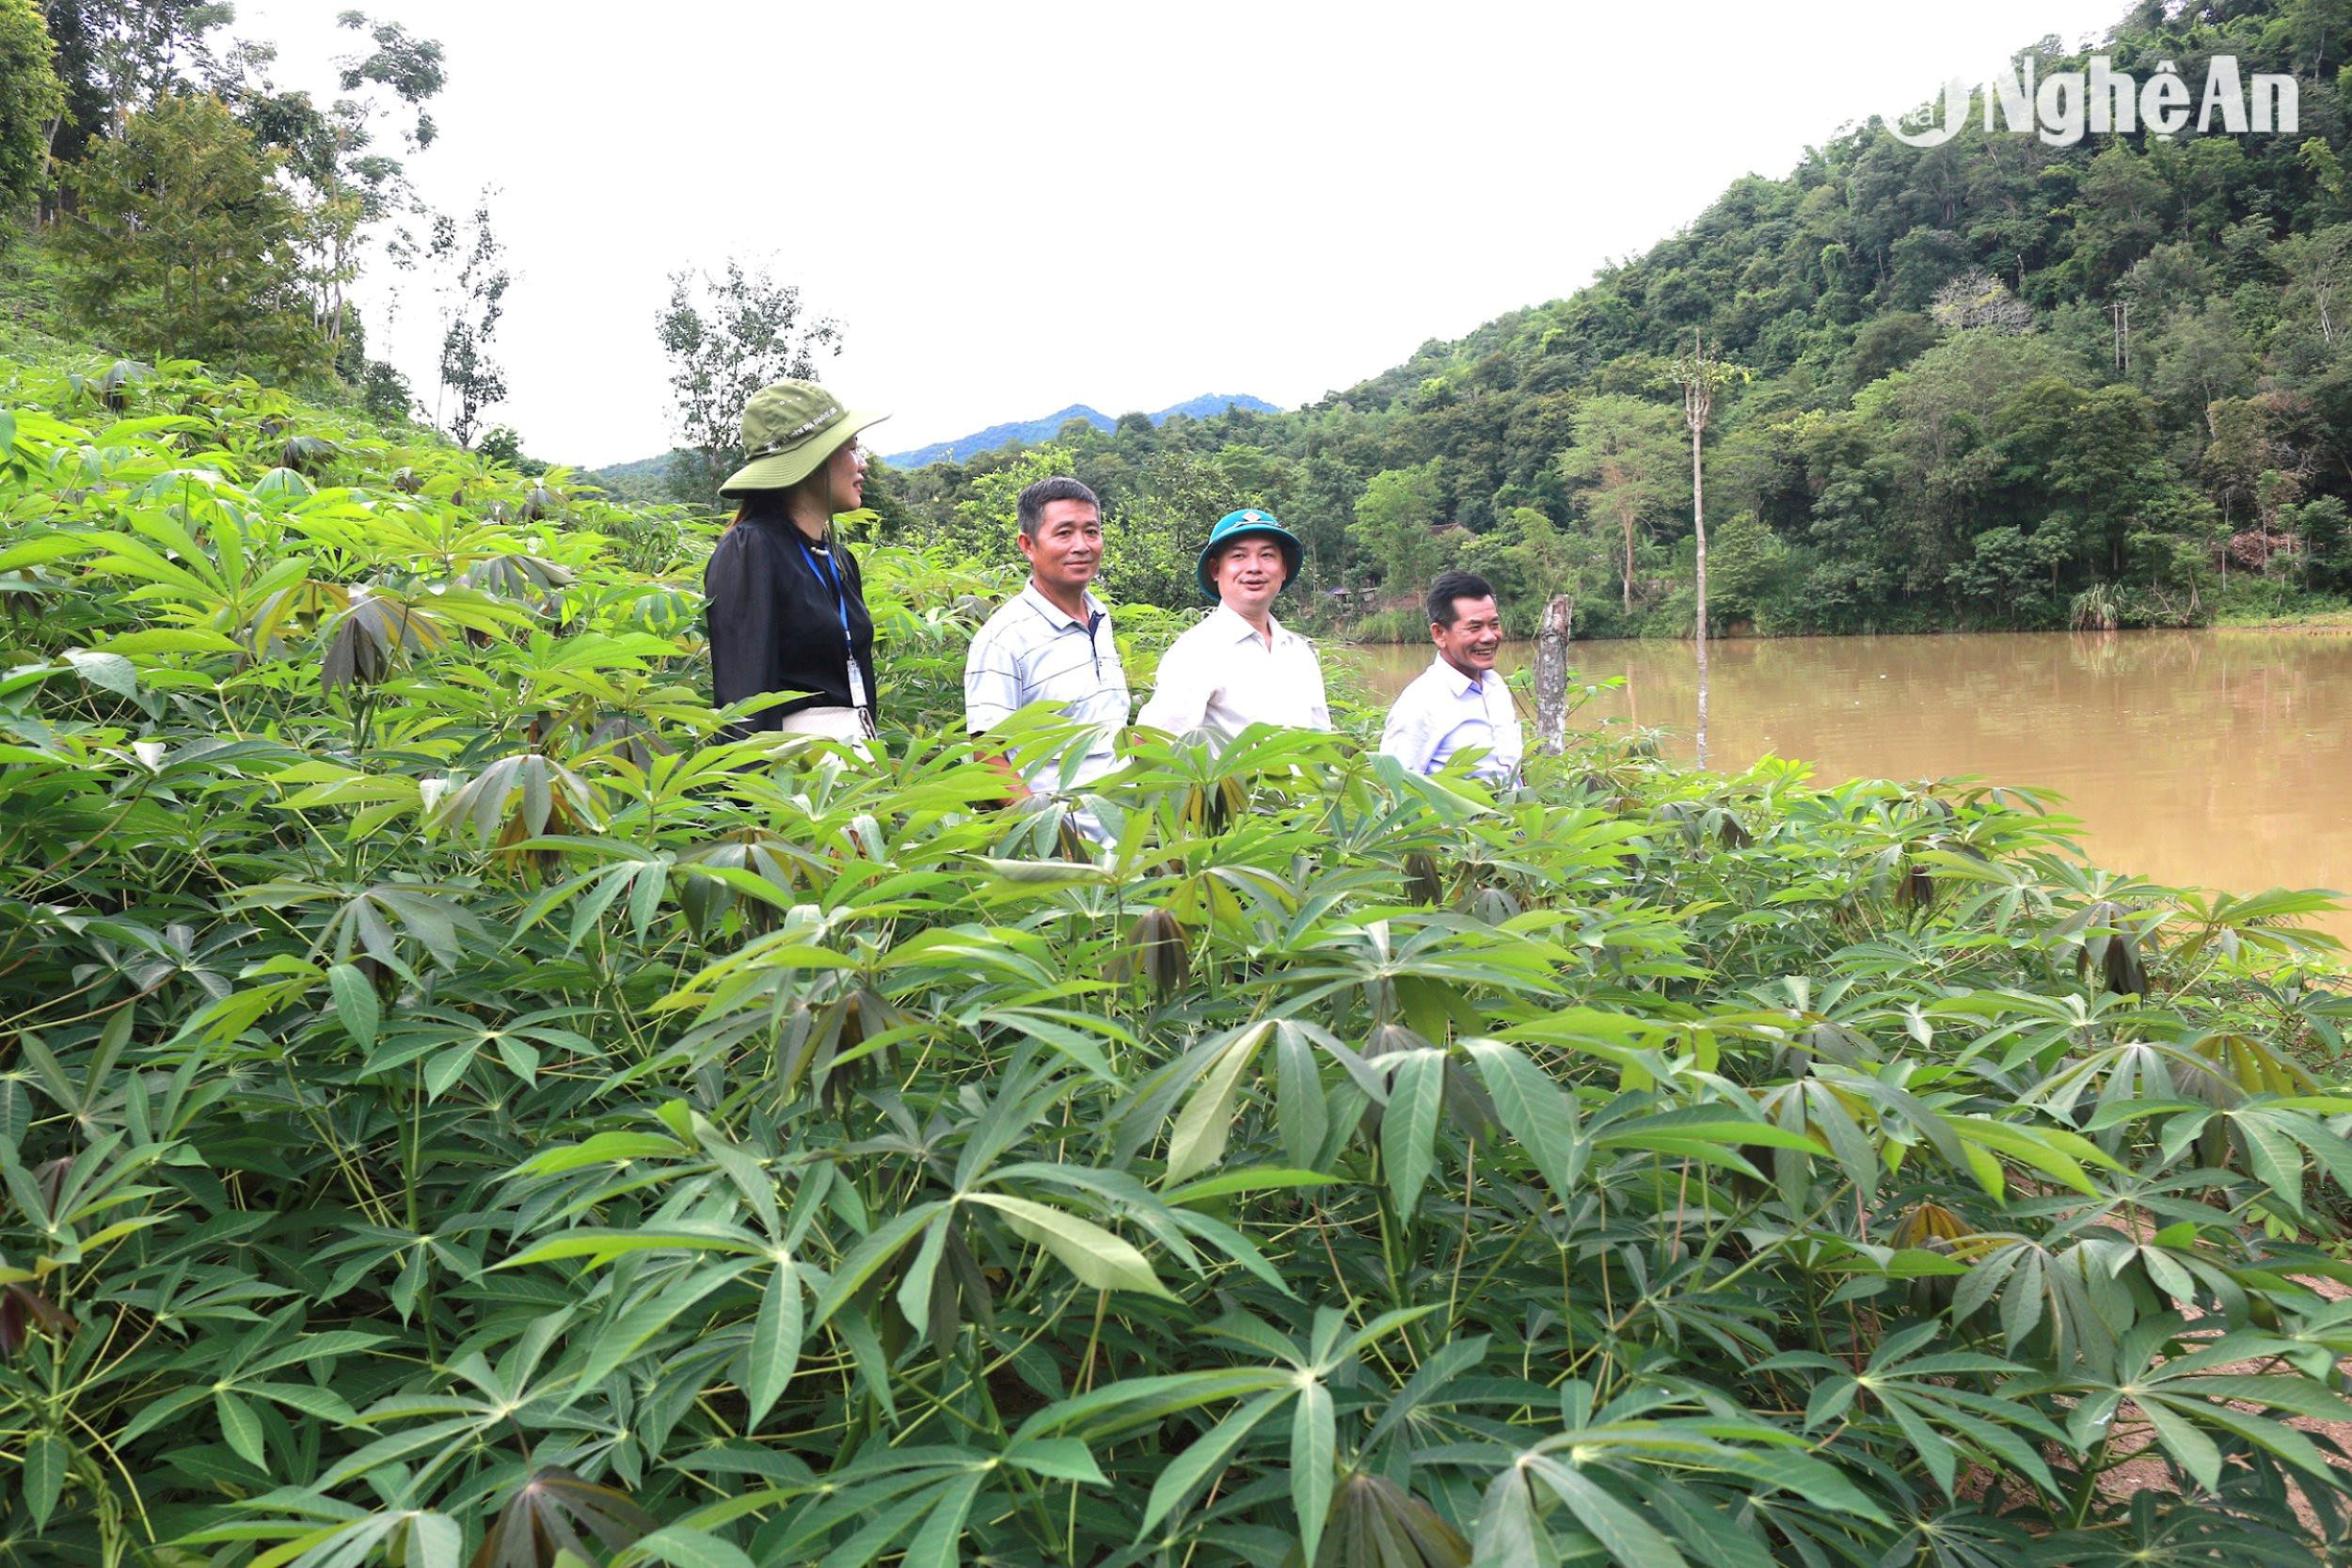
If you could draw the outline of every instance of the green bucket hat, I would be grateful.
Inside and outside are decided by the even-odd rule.
[[[1300,542],[1269,513],[1252,508],[1229,513],[1214,526],[1197,563],[1197,578],[1202,596],[1212,602],[1221,602],[1221,594],[1213,582],[1211,569],[1214,562],[1230,545],[1244,537],[1260,536],[1275,539],[1285,561],[1284,592],[1299,572],[1304,553]]]
[[[813,474],[839,447],[861,430],[888,417],[884,412],[847,410],[832,393],[812,381],[785,380],[761,388],[746,404],[739,427],[746,463],[721,485],[722,496],[785,489]]]

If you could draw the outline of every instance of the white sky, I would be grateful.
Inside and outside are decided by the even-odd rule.
[[[409,167],[428,200],[461,213],[486,182],[516,280],[497,343],[512,393],[495,418],[516,426],[532,454],[588,467],[650,455],[671,445],[655,316],[675,268],[765,259],[846,330],[847,349],[823,376],[847,401],[897,411],[872,438],[893,451],[1084,402],[1114,415],[1209,392],[1254,394],[1291,407],[1393,366],[1427,339],[1456,337],[1503,311],[1572,293],[1607,260],[1644,252],[1747,171],[1777,177],[1842,125],[1925,102],[1950,74],[1977,82],[2045,33],[2071,43],[2106,30],[2126,0],[1974,0],[1967,6],[1833,0],[1806,3],[1312,5],[1279,0],[1177,5],[668,0],[243,0],[234,34],[280,43],[279,85],[334,96],[326,60],[356,42],[332,18],[352,3],[444,42],[450,86],[431,106],[442,138]],[[370,333],[429,399],[436,334],[431,301],[413,288],[390,334],[372,286]]]

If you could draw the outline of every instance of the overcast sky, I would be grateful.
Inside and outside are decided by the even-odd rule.
[[[2050,34],[2071,44],[2106,29],[2125,0],[1970,0],[1970,4],[1803,3],[1334,5],[975,4],[367,0],[369,9],[445,44],[450,85],[431,108],[442,138],[409,166],[428,200],[462,212],[485,182],[516,279],[497,343],[512,390],[501,411],[535,455],[589,467],[653,454],[671,444],[655,318],[674,269],[764,259],[845,329],[847,350],[822,372],[847,401],[896,410],[872,439],[893,451],[1084,402],[1115,415],[1209,392],[1254,394],[1291,407],[1393,366],[1427,339],[1455,337],[1503,311],[1571,293],[1607,260],[1638,254],[1692,218],[1740,174],[1779,175],[1844,125],[1924,102],[1948,75],[1983,81],[2017,48]],[[333,94],[326,61],[355,40],[332,21],[352,0],[241,0],[234,34],[280,43],[279,86]],[[382,289],[366,288],[371,332],[429,399],[436,330],[431,298],[413,286],[388,332]]]

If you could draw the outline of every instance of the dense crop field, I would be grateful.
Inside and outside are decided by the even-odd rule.
[[[796,737],[716,747],[699,657],[699,527],[338,422],[270,391],[181,365],[8,372],[0,501],[0,1562],[230,1568],[602,1564],[1620,1564],[1625,1568],[2341,1562],[2352,1538],[2334,1444],[2352,1304],[2332,1299],[2352,1156],[2330,945],[2293,927],[2313,896],[2199,897],[2086,869],[2030,796],[1963,785],[1815,787],[1778,763],[1732,779],[1677,772],[1613,740],[1546,763],[1522,795],[1399,776],[1342,736],[1271,735],[1221,754],[1146,736],[1092,805],[1121,832],[1108,866],[1062,860],[1059,802],[1011,815],[958,734],[957,680],[981,578],[903,551],[867,556],[889,681],[881,760]]]

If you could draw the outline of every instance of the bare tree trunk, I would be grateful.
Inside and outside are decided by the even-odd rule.
[[[1702,440],[1711,413],[1713,383],[1702,341],[1694,336],[1692,380],[1685,384],[1686,420],[1692,441],[1695,560],[1695,636],[1697,703],[1695,741],[1697,765],[1704,768],[1708,760],[1708,551],[1704,515]]]
[[[1696,729],[1696,761],[1704,768],[1708,759],[1708,618],[1707,537],[1705,530],[1701,451],[1702,422],[1694,422],[1692,431],[1696,583],[1696,610],[1695,620],[1697,702]]]
[[[54,225],[62,214],[62,203],[56,174],[56,141],[62,129],[65,113],[61,110],[50,119],[44,134],[40,194],[36,221],[44,227]]]
[[[1695,537],[1696,610],[1695,629],[1703,666],[1708,628],[1708,542],[1704,519],[1703,473],[1701,454],[1701,427],[1693,428],[1692,435],[1694,533]]]
[[[1537,745],[1545,754],[1559,755],[1565,748],[1568,659],[1568,646],[1571,635],[1572,603],[1568,595],[1553,595],[1546,609],[1537,639],[1535,675]]]
[[[1634,568],[1634,522],[1630,515],[1621,515],[1621,525],[1624,535],[1624,555],[1622,579],[1623,597],[1622,602],[1624,612],[1629,617],[1631,605],[1631,578]]]

